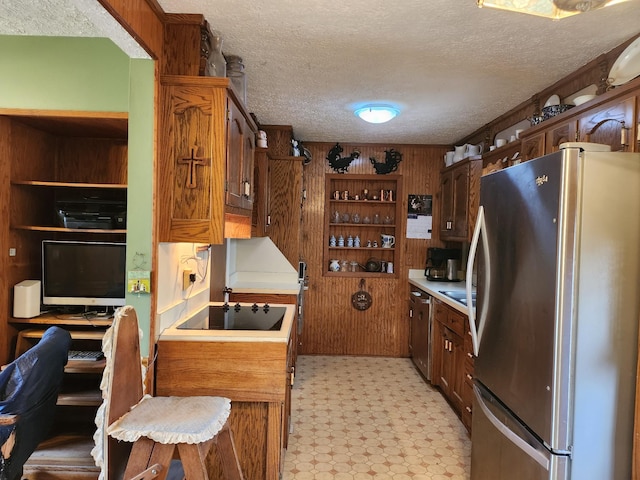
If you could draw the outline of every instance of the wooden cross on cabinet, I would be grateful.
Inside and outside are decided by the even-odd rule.
[[[194,189],[197,187],[196,170],[196,166],[202,166],[206,165],[210,158],[204,157],[199,157],[195,156],[198,149],[198,146],[193,145],[190,149],[190,157],[186,158],[178,159],[178,164],[187,164],[189,168],[188,169],[186,184],[186,188]]]

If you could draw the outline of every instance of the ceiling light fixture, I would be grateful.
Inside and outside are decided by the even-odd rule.
[[[620,3],[627,0],[477,0],[478,8],[486,7],[516,12],[540,16],[556,20],[564,18],[580,13]]]
[[[388,122],[399,114],[399,110],[397,108],[387,105],[366,105],[355,110],[355,115],[367,122],[376,124]]]

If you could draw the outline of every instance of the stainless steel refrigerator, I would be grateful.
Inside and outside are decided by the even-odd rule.
[[[470,315],[476,357],[472,433],[471,480],[630,480],[640,297],[640,154],[605,152],[602,145],[570,144],[570,148],[481,177],[480,209],[468,260],[468,296],[471,291],[471,274],[475,266],[477,278],[477,308]]]

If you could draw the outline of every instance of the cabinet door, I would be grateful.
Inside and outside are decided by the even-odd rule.
[[[453,173],[453,210],[454,224],[452,233],[454,237],[461,238],[466,238],[468,227],[468,203],[469,181],[469,166],[468,164],[458,169],[455,169]]]
[[[578,119],[579,140],[583,141],[610,145],[612,151],[632,151],[629,146],[636,137],[633,113],[636,97],[631,97],[626,99],[610,102],[603,105],[595,111],[590,111]]]
[[[449,330],[449,335],[448,339],[450,343],[449,360],[451,364],[450,368],[451,372],[450,383],[451,388],[450,395],[450,399],[459,413],[461,413],[463,404],[464,372],[464,353],[463,340],[461,336]]]
[[[441,174],[440,190],[441,200],[441,208],[440,223],[441,237],[445,238],[453,228],[453,207],[454,209],[453,200],[453,171],[448,171]]]
[[[168,83],[163,85],[161,105],[163,112],[160,123],[161,141],[159,145],[157,176],[159,209],[158,240],[164,242],[194,242],[223,243],[224,209],[223,181],[224,177],[226,90],[210,88],[206,86],[192,86]]]
[[[522,144],[522,155],[523,161],[534,159],[544,155],[545,149],[545,132],[541,132],[530,137],[523,139]]]
[[[576,141],[576,131],[577,127],[575,119],[553,127],[546,132],[545,147],[545,153],[547,154],[555,152],[559,150],[559,145],[566,142],[572,142]]]
[[[253,186],[254,174],[255,141],[255,134],[245,122],[244,129],[244,143],[242,169],[242,182],[243,198],[242,207],[249,210],[253,208],[254,194]]]
[[[228,143],[226,170],[225,197],[225,203],[229,206],[242,208],[244,195],[243,170],[243,163],[245,162],[246,132],[246,122],[239,108],[230,99],[228,101],[227,145]]]
[[[469,199],[469,178],[470,164],[467,162],[463,164],[443,173],[441,177],[441,239],[465,241],[467,238],[468,227]]]

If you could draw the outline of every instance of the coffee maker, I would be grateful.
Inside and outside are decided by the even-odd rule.
[[[447,278],[447,263],[450,259],[459,261],[461,257],[461,249],[439,248],[427,248],[427,257],[425,271],[425,277],[431,281],[457,281],[457,278]]]

